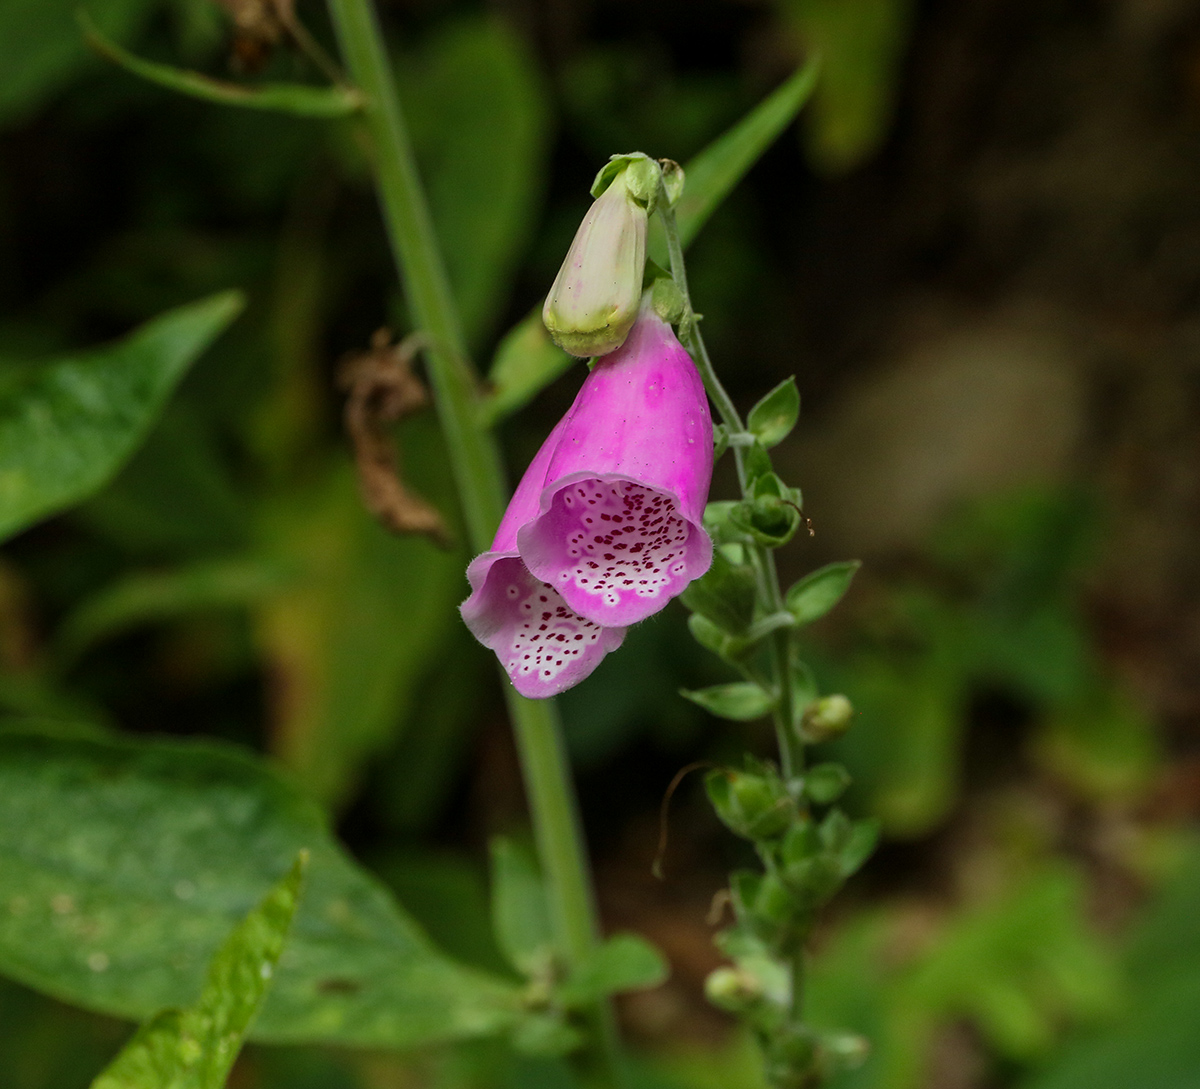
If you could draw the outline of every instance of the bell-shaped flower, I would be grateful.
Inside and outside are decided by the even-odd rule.
[[[478,556],[468,567],[467,575],[472,591],[460,610],[467,626],[481,643],[494,651],[518,692],[529,698],[546,698],[572,687],[591,673],[608,652],[617,648],[624,638],[624,628],[603,627],[572,612],[557,590],[531,575],[517,552],[516,541],[518,529],[537,515],[545,474],[567,420],[563,420],[554,429],[530,465],[517,488],[497,532],[491,550]]]
[[[543,321],[554,342],[571,354],[580,357],[601,356],[618,349],[636,320],[642,291],[646,254],[648,209],[630,190],[630,169],[619,171],[586,212],[543,307]]]
[[[555,589],[571,614],[609,629],[626,627],[656,612],[710,567],[713,544],[701,524],[713,466],[713,427],[704,388],[694,364],[666,322],[646,302],[622,347],[596,361],[570,410],[552,434],[537,511],[523,517],[515,538],[520,555],[533,578]]]

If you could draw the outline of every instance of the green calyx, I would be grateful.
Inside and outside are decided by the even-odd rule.
[[[591,188],[591,194],[597,198],[619,177],[623,175],[630,197],[646,211],[648,215],[654,213],[663,179],[663,169],[657,162],[641,152],[610,156],[610,161],[598,172]]]

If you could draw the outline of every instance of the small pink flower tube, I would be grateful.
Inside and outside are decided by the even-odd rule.
[[[531,698],[546,698],[559,693],[586,679],[608,652],[620,646],[625,634],[624,627],[604,627],[573,612],[555,589],[530,574],[515,547],[519,528],[536,515],[547,469],[568,418],[564,418],[553,430],[526,471],[511,500],[490,550],[476,557],[466,570],[472,593],[459,609],[467,626],[481,643],[494,651],[519,694]]]
[[[574,403],[539,455],[552,446],[536,511],[522,514],[516,537],[518,552],[533,577],[556,590],[572,613],[606,629],[624,628],[657,612],[710,567],[713,544],[701,524],[713,466],[713,425],[703,385],[693,362],[667,324],[646,304],[621,348],[597,360]]]

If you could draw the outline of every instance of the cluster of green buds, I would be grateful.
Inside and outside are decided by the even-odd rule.
[[[775,473],[769,451],[790,433],[799,416],[799,395],[791,378],[770,391],[750,412],[743,430],[722,429],[717,436],[718,452],[730,447],[737,456],[742,499],[708,504],[704,523],[714,542],[714,561],[708,573],[690,586],[683,596],[693,637],[739,672],[744,679],[683,694],[718,716],[742,722],[771,715],[779,743],[781,764],[751,759],[740,769],[718,769],[707,776],[706,789],[719,817],[732,832],[754,844],[762,869],[733,872],[728,893],[736,921],[716,939],[732,963],[709,976],[706,989],[711,1002],[739,1016],[753,1029],[763,1049],[768,1083],[777,1089],[811,1089],[826,1083],[837,1071],[858,1065],[865,1059],[867,1043],[855,1034],[817,1031],[805,1022],[800,1004],[806,947],[819,910],[869,857],[879,836],[875,820],[853,820],[836,804],[851,782],[845,768],[828,762],[805,767],[805,748],[835,739],[852,725],[854,711],[844,694],[820,696],[813,674],[801,657],[793,633],[829,612],[845,594],[859,566],[857,562],[831,563],[780,590],[772,552],[790,541],[805,522],[802,496]]]
[[[747,1020],[762,1042],[772,1085],[784,1087],[820,1085],[837,1070],[858,1063],[865,1055],[865,1043],[849,1033],[819,1033],[794,1018],[795,965],[802,957],[818,911],[862,865],[875,847],[879,827],[873,820],[852,820],[834,804],[849,785],[849,776],[839,764],[823,762],[785,780],[774,764],[748,759],[744,770],[718,769],[708,775],[705,787],[719,817],[733,833],[752,842],[762,863],[763,871],[741,870],[731,874],[730,895],[736,922],[718,936],[718,944],[734,963],[711,973],[705,989],[711,1002]]]

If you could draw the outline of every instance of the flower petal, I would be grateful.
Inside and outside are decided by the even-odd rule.
[[[473,592],[459,609],[468,627],[480,642],[494,651],[518,692],[528,698],[544,698],[558,694],[585,679],[609,651],[619,648],[625,634],[624,628],[603,627],[574,613],[555,590],[532,576],[516,553],[490,552],[478,556],[467,569]]]
[[[517,531],[517,548],[533,576],[555,587],[575,613],[605,626],[626,626],[655,613],[710,566],[712,545],[701,523],[712,471],[712,423],[704,390],[694,365],[667,324],[645,307],[623,347],[596,363],[562,424],[547,469],[538,514]]]

